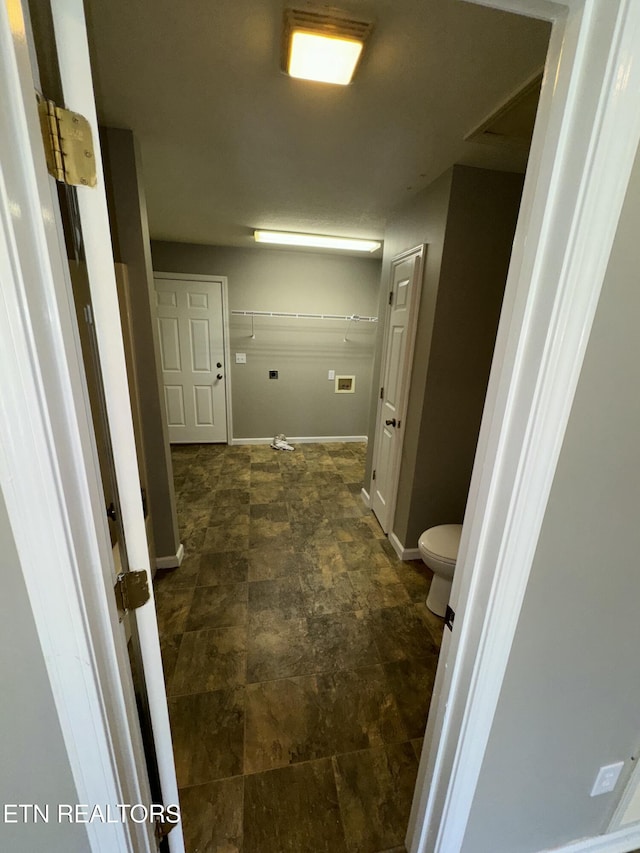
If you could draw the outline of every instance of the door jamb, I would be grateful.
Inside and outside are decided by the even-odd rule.
[[[228,276],[187,274],[171,272],[158,272],[154,270],[153,274],[154,278],[169,280],[196,281],[204,281],[221,283],[222,288],[223,345],[225,357],[225,393],[227,436],[227,445],[231,445],[233,441],[232,391],[229,319],[228,282]]]
[[[424,281],[427,247],[426,242],[415,246],[396,255],[391,259],[388,286],[392,283],[394,266],[414,255],[418,256],[418,277],[419,285],[412,296],[412,302],[408,327],[408,346],[405,355],[405,378],[406,386],[400,416],[402,424],[400,438],[396,448],[393,469],[393,489],[389,506],[388,529],[385,533],[392,535],[400,476],[401,456],[403,446],[413,370],[413,363],[422,289]],[[388,340],[388,321],[392,305],[387,304],[385,310],[381,362],[377,388],[383,387],[388,354],[387,350]],[[379,397],[376,412],[376,427],[372,460],[372,471],[369,487],[370,506],[372,506],[374,485],[373,472],[376,468],[376,463],[380,440],[379,424],[382,402]]]
[[[454,631],[445,631],[406,842],[410,853],[442,853],[461,849],[503,681],[539,533],[640,134],[640,4],[626,0],[466,0],[552,21],[553,27],[485,407],[451,599],[456,615]],[[589,838],[574,848],[589,850]]]

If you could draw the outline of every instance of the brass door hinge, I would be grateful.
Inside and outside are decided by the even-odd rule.
[[[120,573],[117,577],[114,589],[119,615],[121,620],[127,612],[138,608],[145,604],[150,598],[150,594],[146,571],[129,571],[124,573]]]
[[[60,107],[53,102],[36,93],[43,141],[48,171],[56,180],[66,184],[93,187],[97,185],[96,163],[91,128],[87,119],[81,115]]]
[[[171,822],[164,820],[160,817],[155,817],[155,835],[157,844],[160,845],[163,839],[168,836],[171,831],[175,828],[177,822]]]

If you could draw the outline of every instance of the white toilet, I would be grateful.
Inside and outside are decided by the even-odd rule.
[[[449,600],[461,535],[462,525],[458,524],[446,524],[431,528],[422,533],[418,542],[419,550],[423,561],[434,573],[426,602],[427,607],[438,616],[444,617]]]

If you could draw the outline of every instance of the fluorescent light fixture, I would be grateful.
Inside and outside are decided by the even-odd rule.
[[[296,30],[291,34],[291,42],[288,67],[288,74],[293,77],[340,85],[348,85],[351,81],[363,47],[361,41]]]
[[[256,242],[302,247],[320,248],[352,251],[373,252],[381,247],[381,243],[377,241],[342,237],[263,230],[254,230],[254,238]]]
[[[339,14],[315,12],[306,10],[285,9],[281,66],[283,71],[293,77],[333,84],[348,85],[351,81],[361,57],[364,45],[373,27],[372,23],[353,20]]]

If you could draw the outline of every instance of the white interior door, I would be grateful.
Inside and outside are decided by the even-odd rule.
[[[406,412],[417,321],[417,314],[422,282],[422,275],[425,246],[420,246],[394,258],[391,265],[390,304],[386,321],[384,352],[381,373],[381,398],[378,410],[371,489],[371,505],[385,533],[388,533],[393,520],[403,434],[403,423]]]
[[[175,443],[210,443],[227,441],[227,423],[225,381],[223,294],[223,280],[192,280],[184,278],[155,277],[157,318],[166,410],[170,442]]]
[[[56,0],[51,6],[55,45],[62,93],[66,107],[83,115],[91,125],[98,185],[92,188],[82,186],[76,191],[77,223],[81,233],[91,296],[97,355],[100,365],[106,413],[128,566],[146,572],[151,599],[131,613],[138,654],[137,664],[141,667],[146,692],[143,697],[151,725],[152,752],[147,761],[155,760],[159,789],[165,805],[178,803],[177,785],[153,591],[151,570],[138,474],[138,468],[111,238],[85,20],[82,0]],[[179,823],[169,835],[170,853],[185,853],[182,830]],[[124,682],[132,682],[128,661],[121,660],[121,677]],[[118,647],[125,641],[123,624],[115,626],[114,640]],[[147,828],[150,848],[157,846],[150,823]],[[102,561],[104,575],[109,577],[113,567]],[[59,233],[59,242],[65,255],[63,234]],[[137,714],[136,707],[133,703],[129,709],[130,715]],[[115,602],[110,602],[111,613],[115,608]]]

